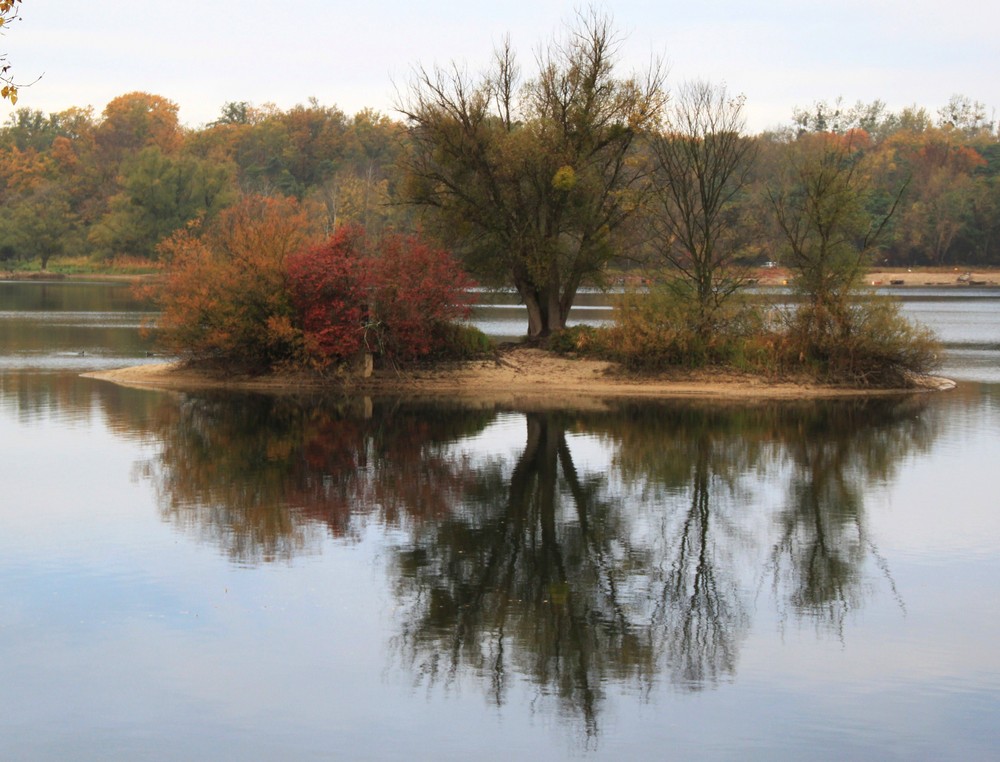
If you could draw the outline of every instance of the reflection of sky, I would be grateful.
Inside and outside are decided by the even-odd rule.
[[[1000,513],[997,509],[997,466],[1000,453],[1000,408],[985,403],[969,407],[958,404],[960,400],[946,394],[934,400],[928,414],[943,418],[942,429],[929,452],[913,454],[901,463],[892,483],[871,498],[870,522],[886,552],[908,554],[938,562],[971,557],[996,558],[1000,548]]]
[[[1000,657],[995,646],[1000,636],[1000,564],[996,558],[984,563],[915,564],[887,552],[894,582],[905,607],[894,608],[885,589],[878,594],[883,599],[852,613],[841,646],[807,626],[780,628],[780,640],[764,616],[758,616],[757,632],[745,646],[739,672],[744,689],[760,689],[768,701],[795,703],[773,715],[764,742],[773,742],[773,735],[787,732],[792,742],[806,749],[810,740],[819,749],[829,749],[828,759],[992,759],[997,743],[995,716],[1000,686]],[[767,691],[773,685],[781,686],[777,698]]]
[[[500,458],[515,459],[523,450],[526,442],[527,430],[524,416],[517,413],[504,413],[496,416],[492,422],[476,435],[464,438],[452,445],[453,452],[468,457],[473,465],[480,465],[485,462]]]
[[[110,748],[120,757],[196,758],[239,759],[294,757],[402,758],[415,756],[496,758],[575,756],[585,742],[574,718],[550,715],[536,688],[514,676],[503,709],[488,706],[477,675],[461,674],[448,686],[428,686],[399,663],[391,639],[397,623],[390,578],[385,575],[390,543],[377,526],[370,526],[355,545],[327,539],[320,555],[249,568],[231,564],[218,550],[161,521],[149,483],[135,477],[135,464],[152,455],[152,447],[111,435],[99,411],[69,420],[57,409],[23,420],[7,404],[0,406],[0,477],[5,488],[0,517],[0,755],[15,748],[33,758],[98,758]],[[642,757],[655,747],[686,757],[729,759],[737,747],[759,757],[928,756],[945,738],[966,756],[980,756],[992,741],[990,709],[1000,687],[997,535],[978,531],[989,503],[954,488],[943,510],[934,497],[949,486],[934,466],[939,458],[966,477],[997,449],[995,421],[970,418],[935,442],[933,450],[905,461],[893,482],[871,494],[866,512],[871,534],[886,560],[904,607],[897,605],[879,570],[869,563],[865,575],[874,591],[870,604],[851,614],[842,641],[805,624],[781,623],[766,579],[746,581],[757,590],[752,627],[731,682],[699,694],[681,694],[659,681],[649,693],[609,684],[596,751],[605,758]],[[453,445],[477,462],[497,455],[510,464],[521,452],[527,432],[523,415],[501,415],[479,435]],[[600,437],[572,432],[567,438],[580,474],[606,471],[612,459]],[[753,520],[764,519],[779,495],[764,489]],[[971,547],[976,558],[961,561]]]
[[[527,437],[527,425],[525,416],[520,413],[501,413],[492,422],[476,435],[464,438],[453,445],[454,454],[468,457],[474,466],[503,457],[511,468],[524,449]],[[566,442],[572,456],[573,464],[580,473],[608,474],[611,470],[612,452],[603,438],[595,435],[567,433]]]

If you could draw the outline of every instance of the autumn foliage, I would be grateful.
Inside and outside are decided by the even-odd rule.
[[[304,337],[304,343],[308,356],[318,365],[326,365],[330,360],[347,358],[358,353],[365,342],[365,330],[371,318],[368,304],[369,280],[364,264],[364,237],[360,228],[344,227],[324,243],[299,252],[290,259],[288,267],[290,293]]]
[[[444,325],[468,316],[472,300],[470,289],[474,284],[461,267],[446,251],[430,246],[411,236],[388,236],[381,241],[378,256],[373,262],[371,273],[376,297],[374,314],[382,328],[379,333],[380,351],[393,358],[408,360],[428,354],[439,348],[438,329]]]
[[[152,296],[161,308],[160,328],[163,342],[169,350],[184,357],[214,361],[223,366],[263,369],[293,358],[301,351],[300,333],[294,326],[295,316],[287,288],[286,257],[312,240],[308,219],[294,199],[249,196],[220,216],[216,224],[203,231],[197,223],[177,232],[160,244],[159,254],[164,263],[164,277],[153,289]]]
[[[160,330],[166,349],[183,357],[212,362],[225,369],[260,371],[286,366],[324,369],[354,359],[362,349],[391,362],[413,360],[441,348],[446,325],[469,314],[471,282],[450,255],[411,236],[392,235],[370,240],[358,226],[344,226],[323,243],[311,230],[308,216],[294,199],[248,196],[205,229],[196,223],[170,236],[159,248],[165,276],[148,290],[161,309]]]
[[[305,349],[315,364],[326,365],[346,359],[362,350],[396,361],[413,360],[440,348],[441,326],[466,317],[471,303],[469,288],[473,285],[456,261],[445,251],[429,246],[413,236],[389,235],[371,242],[358,226],[341,227],[326,243],[302,251],[292,257],[288,263],[289,286],[296,312],[301,322]]]

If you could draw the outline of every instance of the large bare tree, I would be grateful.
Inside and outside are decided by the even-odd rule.
[[[427,220],[464,259],[471,272],[488,284],[514,286],[528,308],[528,335],[535,338],[563,328],[579,286],[599,279],[614,253],[615,236],[640,208],[636,196],[647,169],[636,149],[637,137],[657,126],[665,99],[662,69],[655,63],[644,74],[621,77],[616,72],[620,40],[607,17],[594,12],[580,16],[564,40],[553,42],[536,54],[534,76],[524,80],[509,40],[497,49],[488,71],[475,79],[456,66],[418,71],[398,107],[408,121],[412,147],[408,165],[408,201],[436,211]]]

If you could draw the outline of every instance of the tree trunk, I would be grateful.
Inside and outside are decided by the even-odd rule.
[[[558,284],[550,285],[547,289],[547,326],[546,335],[556,332],[562,329],[565,325],[560,304]]]
[[[528,328],[527,335],[529,339],[543,338],[554,332],[564,329],[575,291],[575,285],[566,285],[561,290],[558,279],[546,286],[539,286],[527,277],[514,277],[516,288],[528,312]]]
[[[528,327],[527,336],[532,339],[545,337],[565,327],[565,317],[562,312],[559,299],[558,289],[542,289],[523,283],[518,283],[517,288],[528,313]]]
[[[522,291],[521,295],[528,312],[528,329],[527,334],[529,338],[536,338],[544,335],[546,324],[545,316],[542,307],[537,297],[533,291]]]

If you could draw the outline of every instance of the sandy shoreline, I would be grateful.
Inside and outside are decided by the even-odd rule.
[[[868,286],[909,288],[918,287],[968,287],[972,285],[990,287],[1000,287],[1000,271],[993,269],[970,270],[962,267],[956,268],[893,268],[872,270],[865,276],[864,283]],[[761,269],[756,277],[758,285],[769,286],[787,285],[789,273],[782,268]]]
[[[233,376],[223,377],[177,363],[150,364],[84,374],[84,377],[104,380],[131,387],[182,390],[223,389],[286,393],[317,393],[374,396],[399,396],[462,400],[480,403],[545,405],[561,406],[585,400],[620,398],[799,399],[884,395],[954,388],[953,382],[930,377],[920,389],[894,390],[866,390],[787,382],[773,382],[761,377],[707,371],[695,374],[689,373],[636,377],[621,374],[613,363],[588,359],[566,358],[537,348],[513,347],[504,349],[496,359],[472,361],[399,372],[378,371],[369,379],[324,379],[311,376],[274,375],[247,377]]]

